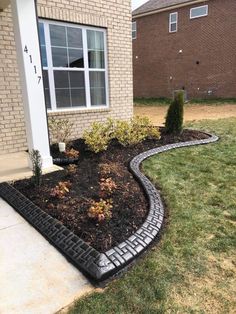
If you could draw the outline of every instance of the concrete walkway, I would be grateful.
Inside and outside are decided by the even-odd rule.
[[[92,290],[93,288],[84,276],[75,268],[52,246],[13,209],[4,201],[0,197],[0,314],[52,314],[71,303],[77,298]]]
[[[0,155],[0,182],[8,181],[17,180],[25,178],[28,178],[32,176],[32,172],[30,168],[28,166],[28,154],[25,152],[19,152],[17,153],[13,153],[4,155]],[[54,164],[53,166],[45,170],[44,173],[52,172],[58,170],[62,169]]]

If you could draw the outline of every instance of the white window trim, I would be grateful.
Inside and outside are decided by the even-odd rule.
[[[194,19],[206,16],[208,16],[208,5],[205,5],[196,7],[190,9],[190,19]],[[204,14],[196,16],[192,16],[192,12],[194,9],[198,9],[203,8],[206,7],[206,14]]]
[[[132,40],[135,40],[137,37],[137,23],[138,22],[134,21],[132,23]],[[135,33],[135,37],[133,37],[133,33]],[[133,25],[135,25],[135,27],[133,30]]]
[[[43,69],[48,70],[49,88],[50,97],[51,103],[51,107],[46,110],[51,113],[55,112],[82,111],[91,110],[91,111],[103,109],[107,109],[110,107],[109,102],[109,90],[108,67],[107,39],[107,33],[106,29],[102,28],[89,26],[85,26],[78,24],[63,22],[56,21],[52,20],[39,19],[39,23],[43,23],[47,26],[44,28],[45,40],[47,60],[47,67],[43,67]],[[84,68],[69,68],[53,67],[52,61],[51,44],[50,33],[49,28],[49,24],[65,26],[78,28],[82,29],[83,46],[84,60]],[[54,70],[67,71],[83,71],[85,79],[85,88],[86,106],[84,107],[57,108],[56,103],[56,98],[54,77],[53,72]],[[101,31],[104,35],[104,69],[89,68],[88,61],[87,36],[87,30]],[[96,106],[91,106],[90,84],[89,75],[89,71],[94,71],[98,72],[100,71],[105,73],[105,81],[106,101],[106,105]]]
[[[174,13],[170,13],[169,16],[169,33],[176,33],[178,30],[178,12],[172,12]],[[171,17],[174,15],[176,15],[176,22],[172,22],[171,19]],[[176,30],[174,31],[171,30],[171,26],[174,24],[176,24]]]

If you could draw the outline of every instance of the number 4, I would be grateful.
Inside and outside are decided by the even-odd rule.
[[[27,45],[25,45],[24,52],[27,53],[28,53],[28,49]]]

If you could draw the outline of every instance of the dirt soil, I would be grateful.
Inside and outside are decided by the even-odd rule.
[[[79,151],[80,153],[75,173],[68,173],[68,166],[64,167],[63,171],[54,172],[43,176],[43,185],[39,188],[34,187],[30,179],[21,180],[14,183],[15,187],[43,210],[60,221],[87,243],[102,253],[125,240],[139,228],[146,218],[148,211],[148,203],[142,189],[129,171],[128,168],[129,161],[140,152],[169,143],[198,139],[207,138],[207,135],[197,131],[189,130],[184,130],[180,137],[167,135],[162,132],[161,140],[147,140],[134,147],[123,147],[115,141],[111,143],[106,152],[96,154],[89,151],[82,140],[76,140],[71,143],[71,147]],[[99,201],[101,198],[105,200],[112,199],[112,219],[104,220],[100,222],[89,217],[87,213],[93,201]],[[70,182],[67,193],[61,198],[52,194],[52,191],[59,182],[66,182]],[[99,182],[103,179],[112,178],[117,187],[110,193],[103,191]],[[55,146],[51,149],[53,154],[56,154]]]
[[[185,105],[185,111],[184,118],[185,122],[190,121],[194,121],[206,119],[211,119],[216,120],[222,118],[236,117],[236,105],[210,105],[212,106],[206,105]],[[135,115],[144,116],[149,117],[152,122],[156,125],[164,125],[165,117],[167,112],[168,106],[141,106],[139,107],[134,107],[134,111]]]

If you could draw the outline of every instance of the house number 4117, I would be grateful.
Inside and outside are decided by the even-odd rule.
[[[28,54],[29,56],[29,60],[30,64],[33,64],[33,59],[31,54],[29,54],[29,51],[27,45],[25,45],[24,49],[24,53]],[[40,83],[42,79],[42,78],[39,74],[38,76],[37,73],[37,66],[35,65],[33,65],[33,67],[35,75],[37,75],[37,77],[38,81],[38,84],[40,84]]]

